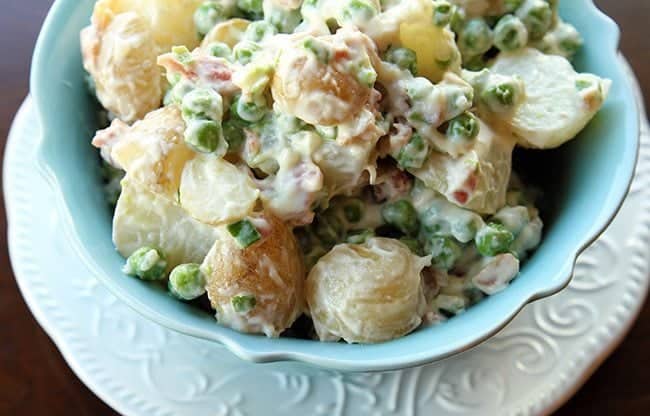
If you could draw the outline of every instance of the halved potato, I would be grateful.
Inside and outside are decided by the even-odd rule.
[[[91,26],[81,31],[81,44],[84,67],[91,75],[94,81],[97,97],[104,107],[120,119],[128,123],[132,122],[143,117],[149,112],[160,106],[162,99],[162,71],[156,64],[157,53],[155,43],[149,26],[145,19],[135,13],[124,13],[110,18],[102,28]]]
[[[126,178],[122,183],[122,192],[117,204],[113,221],[113,241],[120,254],[127,257],[142,246],[151,246],[159,248],[166,255],[169,269],[179,264],[186,263],[201,263],[217,238],[217,229],[192,218],[179,206],[166,198],[156,194],[137,183]]]
[[[185,45],[191,49],[198,45],[199,41],[193,20],[193,13],[202,0],[99,0],[95,6],[91,20],[92,24],[81,32],[81,38],[84,66],[94,79],[98,98],[103,106],[125,122],[130,123],[143,117],[149,112],[159,107],[163,96],[163,71],[156,63],[157,56],[167,51],[174,45]]]
[[[575,71],[568,60],[560,56],[544,54],[535,49],[528,48],[520,51],[500,54],[491,69],[495,73],[506,75],[516,75],[524,81],[526,92],[526,99],[511,117],[499,119],[499,121],[508,125],[523,146],[543,149],[554,148],[574,138],[587,124],[600,109],[608,94],[611,81],[589,74],[580,74]]]
[[[201,267],[206,277],[208,295],[212,306],[217,312],[216,316],[219,323],[239,331],[251,333],[262,333],[269,337],[276,337],[293,323],[304,310],[304,269],[298,245],[291,231],[284,222],[268,214],[257,214],[249,219],[261,235],[261,240],[243,249],[230,234],[225,226],[220,227],[217,239],[204,261]],[[246,309],[240,308],[241,299],[248,299]]]
[[[259,192],[252,180],[246,173],[230,163],[213,155],[199,155],[185,165],[181,178],[179,193],[181,206],[187,210],[191,216],[207,224],[217,225],[235,222],[245,217],[251,213],[259,196]]]
[[[424,267],[430,265],[430,257],[421,258],[413,254],[408,247],[397,240],[384,238],[372,238],[362,245],[341,244],[336,246],[318,261],[309,273],[306,290],[307,300],[316,331],[322,341],[335,341],[341,338],[350,343],[374,343],[386,341],[400,337],[410,332],[419,326],[426,307],[420,273]]]

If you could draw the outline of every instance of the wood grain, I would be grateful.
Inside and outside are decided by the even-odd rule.
[[[0,415],[90,415],[99,416],[116,414],[83,385],[70,370],[53,344],[31,315],[21,297],[12,273],[7,251],[7,241],[3,238],[0,242],[0,378]],[[577,415],[608,415],[645,416],[650,414],[650,350],[650,306],[646,304],[639,319],[618,350],[600,367],[586,384],[557,414],[562,416]],[[0,64],[0,150],[4,151],[5,140],[15,111],[28,91],[28,76],[32,49],[40,26],[51,3],[49,0],[3,1],[0,17],[0,50],[4,52]],[[650,2],[643,0],[597,0],[598,4],[622,26],[622,50],[633,66],[645,92],[650,88],[650,49],[647,45],[650,17]],[[6,235],[6,216],[3,204],[0,219],[2,235]]]

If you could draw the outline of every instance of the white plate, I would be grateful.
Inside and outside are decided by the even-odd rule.
[[[361,415],[522,415],[550,413],[566,401],[618,344],[638,313],[647,292],[650,238],[650,137],[644,111],[641,157],[632,191],[615,221],[605,234],[581,256],[572,284],[560,294],[527,306],[509,326],[487,342],[467,352],[435,364],[396,372],[365,374],[348,374],[321,370],[295,363],[253,364],[238,360],[221,346],[172,332],[139,316],[107,292],[76,257],[63,232],[61,221],[54,209],[54,196],[37,172],[32,149],[40,133],[31,102],[28,98],[17,115],[7,146],[4,177],[9,219],[9,246],[14,271],[24,297],[39,322],[50,335],[76,374],[102,399],[122,414],[150,416],[175,415],[230,416],[257,415],[323,415],[330,416]]]

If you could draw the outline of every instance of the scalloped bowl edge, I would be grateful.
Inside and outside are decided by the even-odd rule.
[[[46,132],[42,135],[37,158],[40,171],[57,193],[57,209],[64,223],[64,230],[75,251],[93,274],[120,299],[136,311],[159,324],[191,336],[219,342],[240,358],[256,362],[297,361],[342,371],[382,371],[416,366],[439,360],[466,350],[488,339],[509,323],[525,305],[532,301],[557,293],[569,284],[578,257],[607,227],[618,211],[630,187],[638,153],[638,140],[625,142],[626,148],[615,186],[589,231],[570,253],[552,279],[532,285],[517,284],[517,279],[505,292],[507,296],[493,297],[469,310],[456,323],[437,326],[433,331],[418,331],[406,337],[382,344],[370,345],[333,344],[291,339],[270,339],[240,333],[217,325],[212,318],[195,316],[188,306],[180,304],[162,314],[159,309],[169,308],[157,294],[153,297],[141,296],[145,290],[138,287],[138,282],[125,279],[119,282],[100,265],[97,259],[103,257],[91,254],[84,229],[72,217],[77,200],[67,190],[76,189],[62,173],[69,166],[58,152],[57,142],[45,139]],[[56,0],[46,19],[35,50],[31,75],[31,89],[41,126],[41,132],[57,131],[58,114],[51,110],[58,107],[58,99],[47,95],[52,56],[50,52],[56,48],[58,39],[56,30],[68,24],[71,17],[87,19],[89,13],[79,13],[79,3],[93,4],[94,0]],[[601,52],[612,62],[618,62],[618,45],[620,34],[618,26],[589,0],[573,1],[568,7],[583,7],[582,14],[590,16],[599,27]],[[632,87],[624,75],[622,66],[618,64],[612,67],[617,82],[625,83],[617,87],[626,102],[635,103]],[[635,105],[634,120],[626,120],[639,132],[638,110]],[[176,310],[181,310],[182,314],[172,314]],[[80,64],[80,57],[73,64]]]

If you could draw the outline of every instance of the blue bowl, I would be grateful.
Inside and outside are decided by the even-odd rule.
[[[540,154],[544,170],[540,176],[550,204],[544,215],[546,224],[544,240],[537,252],[524,266],[520,276],[504,291],[488,298],[463,314],[439,326],[420,330],[400,339],[376,345],[352,345],[293,339],[273,339],[240,333],[218,325],[213,316],[170,298],[163,289],[125,276],[120,271],[124,259],[116,252],[111,240],[111,215],[102,194],[97,152],[89,144],[96,128],[95,106],[85,87],[78,33],[88,23],[95,0],[57,0],[49,13],[36,46],[31,75],[31,91],[39,113],[43,136],[37,151],[40,167],[58,195],[57,207],[66,224],[65,228],[76,250],[94,275],[120,299],[153,321],[186,334],[222,343],[239,357],[258,362],[295,360],[339,370],[364,371],[396,369],[428,363],[468,349],[496,333],[527,303],[560,291],[569,283],[577,256],[600,234],[613,218],[625,196],[632,178],[638,150],[639,126],[634,94],[618,55],[619,30],[614,22],[600,12],[590,0],[563,0],[560,15],[578,28],[585,38],[585,47],[576,59],[577,68],[614,80],[611,93],[603,109],[579,138],[558,150]]]

